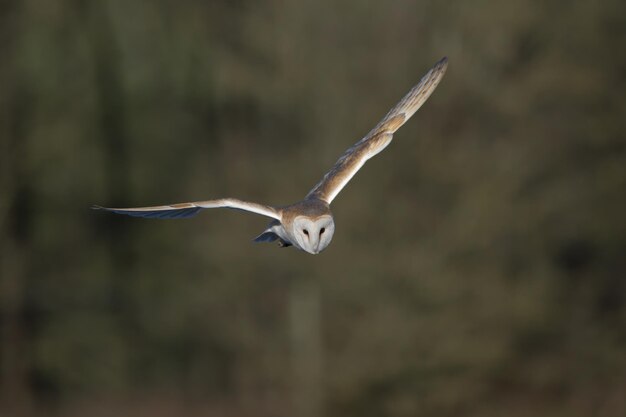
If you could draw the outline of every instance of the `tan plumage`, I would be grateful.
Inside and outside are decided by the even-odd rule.
[[[396,106],[392,108],[382,120],[363,138],[345,152],[326,175],[309,193],[306,198],[315,197],[330,203],[366,161],[380,152],[390,143],[393,135],[422,105],[437,87],[447,68],[447,58],[443,58],[421,79],[419,83],[410,90]]]
[[[281,246],[294,246],[313,254],[317,254],[328,246],[334,233],[334,221],[329,205],[367,160],[379,153],[391,142],[393,135],[422,105],[437,87],[447,68],[447,57],[439,61],[369,133],[346,151],[324,177],[306,196],[304,200],[286,207],[274,207],[230,198],[169,205],[133,208],[109,208],[94,206],[96,208],[137,217],[160,218],[178,218],[194,216],[201,209],[222,207],[247,211],[273,218],[267,229],[254,240],[258,242],[278,240]]]

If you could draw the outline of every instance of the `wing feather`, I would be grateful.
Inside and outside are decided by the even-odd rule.
[[[281,211],[273,207],[256,203],[248,202],[232,198],[221,199],[168,205],[131,208],[112,208],[97,206],[93,206],[94,209],[100,209],[116,213],[137,217],[166,219],[191,217],[195,215],[202,209],[215,208],[225,208],[236,209],[255,213],[276,219],[281,221]]]
[[[393,107],[381,121],[363,138],[345,152],[330,170],[314,188],[307,194],[306,198],[317,198],[325,201],[330,204],[337,195],[364,164],[367,160],[379,153],[391,142],[393,135],[422,105],[437,87],[447,68],[447,58],[445,57],[434,65],[424,77],[402,99],[397,105]]]

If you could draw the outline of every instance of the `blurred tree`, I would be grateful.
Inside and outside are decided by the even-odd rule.
[[[32,121],[32,96],[31,87],[22,71],[19,58],[20,38],[16,35],[22,28],[16,20],[20,7],[16,4],[7,4],[0,18],[0,37],[6,59],[0,70],[0,84],[4,85],[0,106],[0,135],[4,138],[0,143],[0,250],[2,260],[0,269],[0,399],[9,412],[19,414],[28,412],[31,399],[28,375],[32,366],[29,355],[29,339],[32,335],[27,313],[28,261],[33,230],[33,218],[32,214],[33,196],[32,186],[28,181],[28,168],[20,163],[27,155],[30,125]]]
[[[201,1],[0,1],[0,415],[78,415],[108,414],[272,416],[279,415],[487,415],[622,416],[626,383],[624,281],[626,154],[625,83],[626,5],[619,1],[583,2],[516,0],[507,2],[357,1]],[[281,204],[300,199],[346,148],[368,129],[444,53],[450,57],[450,68],[440,88],[384,153],[369,162],[333,205],[339,229],[331,248],[317,258],[271,246],[246,246],[267,220],[220,210],[187,221],[161,222],[103,216],[87,209],[91,204],[138,205],[193,200],[225,195]]]

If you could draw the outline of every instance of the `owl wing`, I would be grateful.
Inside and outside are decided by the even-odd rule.
[[[412,88],[396,106],[392,108],[384,118],[363,138],[345,152],[330,170],[314,188],[307,194],[306,198],[317,198],[330,203],[364,164],[367,160],[379,153],[391,142],[393,133],[403,125],[422,105],[436,88],[446,71],[448,61],[446,56],[433,66],[417,85]]]
[[[225,208],[236,209],[255,213],[276,219],[281,221],[281,214],[280,210],[270,206],[249,202],[231,198],[167,205],[131,208],[110,208],[98,206],[93,206],[92,209],[99,209],[113,212],[119,214],[123,214],[135,217],[154,218],[168,219],[175,218],[184,218],[193,216],[203,209],[214,208]]]

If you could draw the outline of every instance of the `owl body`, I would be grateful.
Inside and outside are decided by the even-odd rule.
[[[254,241],[259,242],[270,242],[277,241],[283,247],[292,246],[312,254],[317,254],[324,250],[331,242],[335,229],[334,219],[330,209],[331,202],[368,160],[382,151],[392,141],[393,135],[421,106],[430,96],[441,80],[447,68],[447,58],[444,57],[432,67],[422,79],[387,114],[369,133],[346,151],[335,164],[311,190],[303,200],[285,207],[277,207],[230,198],[160,206],[129,208],[109,208],[94,206],[94,208],[137,217],[158,218],[180,218],[193,216],[202,209],[223,207],[251,212],[269,217],[273,219],[268,226]]]
[[[318,254],[330,244],[335,229],[334,220],[329,204],[322,200],[314,198],[308,198],[294,204],[280,208],[281,221],[275,220],[270,223],[265,231],[255,238],[254,242],[270,242],[278,240],[280,247],[292,246],[312,254]]]

